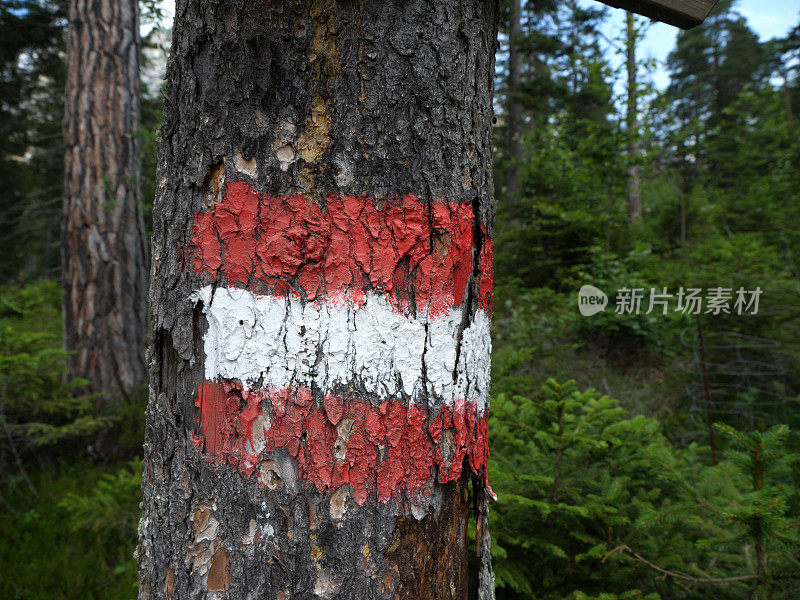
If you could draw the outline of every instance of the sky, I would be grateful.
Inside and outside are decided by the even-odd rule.
[[[800,0],[738,0],[734,7],[747,19],[750,26],[759,36],[762,41],[772,38],[786,35],[790,30],[800,22]],[[674,47],[678,28],[660,23],[651,23],[639,48],[640,57],[656,59],[658,65],[652,75],[653,84],[659,89],[664,89],[669,81],[668,75],[663,65],[669,53]],[[625,12],[619,9],[609,8],[609,17],[603,29],[605,36],[612,40],[619,38],[624,28]],[[174,13],[174,0],[164,0],[162,4],[165,14],[165,26],[170,27]],[[613,56],[613,50],[609,49],[612,64],[621,64],[621,57]],[[587,4],[594,3],[594,0],[581,0]]]
[[[800,0],[739,0],[733,7],[746,18],[750,27],[757,33],[761,41],[784,36],[800,22]],[[643,40],[637,50],[642,58],[652,58],[657,60],[659,65],[653,73],[652,78],[654,85],[659,89],[664,89],[670,80],[663,65],[674,46],[679,29],[662,23],[651,23]],[[619,38],[625,26],[625,11],[619,9],[609,8],[609,18],[603,29],[606,37],[612,39]],[[622,60],[615,57],[613,64],[619,64]],[[587,5],[593,0],[583,0]]]

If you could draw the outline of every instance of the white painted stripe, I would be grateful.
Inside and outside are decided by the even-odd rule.
[[[231,379],[240,381],[247,387],[266,388],[315,383],[323,390],[337,384],[357,383],[381,398],[400,398],[404,394],[417,403],[423,401],[427,391],[432,406],[442,401],[451,407],[457,399],[475,401],[482,412],[488,397],[491,344],[488,315],[480,309],[463,333],[458,363],[456,368],[457,331],[462,319],[462,309],[456,308],[431,320],[426,316],[407,317],[394,310],[384,296],[368,295],[364,304],[359,307],[345,301],[303,303],[297,299],[255,295],[244,289],[206,286],[192,296],[193,301],[201,301],[209,326],[204,338],[206,380]],[[426,372],[427,390],[423,386],[423,368]]]

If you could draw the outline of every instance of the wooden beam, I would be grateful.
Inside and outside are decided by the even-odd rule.
[[[654,20],[659,21],[685,29],[690,29],[702,23],[716,4],[717,0],[601,0],[604,4],[639,14],[650,18]]]

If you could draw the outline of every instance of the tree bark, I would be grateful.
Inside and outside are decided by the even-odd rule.
[[[494,597],[487,524],[486,479],[492,230],[491,127],[497,4],[491,0],[402,1],[398,0],[252,2],[241,0],[178,0],[160,145],[151,284],[150,398],[147,417],[139,559],[140,598],[313,598],[467,598],[469,513],[473,505],[478,513],[479,598]]]
[[[627,11],[626,18],[627,31],[626,40],[627,99],[627,107],[626,124],[629,141],[627,150],[629,165],[627,169],[627,206],[629,218],[634,225],[641,225],[642,211],[640,189],[640,167],[638,163],[640,152],[638,124],[637,64],[635,52],[637,37],[635,26],[635,19],[633,13]]]
[[[509,201],[515,206],[519,204],[520,189],[519,184],[519,164],[522,157],[522,146],[520,138],[523,121],[523,108],[517,96],[521,80],[521,60],[519,48],[519,44],[522,33],[522,0],[511,0],[511,8],[509,36],[508,85],[508,122],[507,143],[508,165],[506,176],[506,194]],[[511,222],[519,224],[519,215],[515,215]]]
[[[64,128],[65,158],[62,247],[63,319],[65,347],[74,353],[69,360],[70,375],[88,379],[90,391],[117,398],[129,393],[145,378],[144,350],[146,339],[146,252],[140,200],[140,153],[137,128],[140,122],[138,4],[136,0],[74,0],[70,2]]]

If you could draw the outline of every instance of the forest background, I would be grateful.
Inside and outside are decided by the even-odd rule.
[[[570,0],[505,1],[496,78],[495,173],[497,203],[490,480],[499,497],[491,511],[498,598],[574,599],[800,598],[800,437],[800,77],[800,18],[795,10],[782,35],[761,39],[734,2],[721,0],[702,27],[679,33],[664,63],[642,57],[649,24],[596,5]],[[59,272],[65,7],[63,0],[4,0],[0,6],[0,451],[0,598],[135,598],[135,558],[145,389],[139,390],[113,411],[80,392],[82,381],[64,379]],[[170,40],[163,5],[152,0],[143,3],[142,194],[146,219],[155,193],[155,142],[161,114],[160,76]],[[578,289],[592,284],[610,297],[605,311],[583,317],[578,309]],[[679,290],[699,289],[705,302],[699,315],[678,307]],[[736,310],[739,290],[760,292],[758,310]],[[707,298],[728,293],[727,311],[714,309]],[[632,290],[643,291],[640,311],[625,303]],[[648,304],[653,293],[668,295],[666,309]]]

